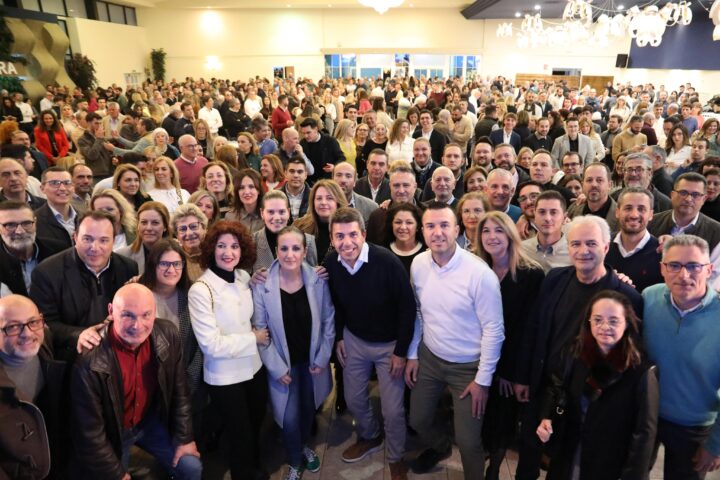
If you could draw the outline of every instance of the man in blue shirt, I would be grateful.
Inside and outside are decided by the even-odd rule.
[[[720,429],[718,417],[718,406],[720,402],[720,376],[717,371],[720,358],[720,329],[716,328],[720,315],[720,299],[715,291],[706,285],[713,268],[709,258],[709,247],[705,240],[696,236],[683,234],[671,238],[664,243],[661,271],[666,283],[652,286],[643,291],[644,305],[644,339],[650,360],[657,364],[660,372],[660,409],[658,425],[658,442],[665,446],[664,479],[703,479],[707,473],[720,468]]]

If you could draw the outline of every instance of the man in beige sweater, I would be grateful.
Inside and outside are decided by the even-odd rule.
[[[647,144],[647,136],[641,133],[643,122],[642,116],[637,115],[633,115],[629,120],[624,130],[613,139],[612,148],[612,157],[613,161],[616,161],[618,156],[623,152],[630,151],[633,147]]]

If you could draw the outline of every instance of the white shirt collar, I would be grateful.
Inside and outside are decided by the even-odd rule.
[[[690,223],[683,227],[677,226],[676,217],[675,219],[674,210],[671,214],[671,216],[673,223],[672,231],[672,235],[678,235],[684,233],[685,230],[696,224],[699,218],[700,212],[699,212]]]
[[[626,258],[631,256],[643,249],[653,236],[645,229],[645,234],[641,240],[632,251],[626,251],[623,245],[622,246],[621,234],[622,233],[618,232],[614,239],[614,243],[618,245],[618,249],[622,257]]]
[[[356,274],[363,265],[368,262],[368,258],[369,248],[367,243],[364,243],[359,255],[355,263],[352,267],[344,261],[344,260],[338,251],[338,260],[348,272],[352,275]]]

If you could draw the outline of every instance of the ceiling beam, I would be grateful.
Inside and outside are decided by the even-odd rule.
[[[501,0],[476,0],[475,2],[461,11],[462,15],[467,19],[478,19],[481,12],[486,9],[494,5]]]

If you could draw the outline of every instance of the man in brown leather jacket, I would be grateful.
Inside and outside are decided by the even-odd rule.
[[[106,480],[130,480],[128,465],[131,446],[136,445],[154,456],[170,475],[177,479],[201,480],[202,467],[192,433],[190,399],[182,356],[182,347],[177,328],[169,321],[155,318],[156,307],[152,291],[139,284],[129,284],[119,289],[108,309],[111,321],[98,331],[101,338],[99,345],[79,356],[73,368],[71,389],[75,459],[73,470],[75,478],[96,478]]]

